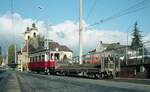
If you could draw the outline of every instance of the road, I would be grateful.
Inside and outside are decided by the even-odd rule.
[[[55,76],[49,75],[51,76],[45,75],[34,74],[28,73],[24,73],[13,71],[6,71],[8,72],[0,73],[0,92],[150,92],[150,85],[142,83],[143,84],[137,83],[132,83],[117,81],[117,79],[113,80],[97,80],[91,79],[75,78],[71,77]]]

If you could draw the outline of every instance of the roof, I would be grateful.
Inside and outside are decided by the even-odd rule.
[[[59,51],[63,51],[72,52],[72,50],[70,50],[67,46],[63,45],[58,44],[60,43],[54,42],[49,42],[49,49],[55,51],[57,47]],[[34,53],[42,51],[43,51],[47,50],[43,48],[45,47],[41,47],[41,46],[36,49],[35,49],[30,43],[28,48],[30,53]],[[27,52],[27,46],[26,44],[22,50],[22,52]]]
[[[57,48],[59,48],[60,45],[56,42],[49,42],[49,49],[54,50]]]
[[[91,53],[96,52],[96,49],[94,49],[90,51],[87,53]]]
[[[124,45],[120,45],[120,43],[117,43],[105,44],[102,43],[102,46],[106,47],[106,50],[109,50],[122,48],[127,47]]]
[[[67,46],[63,45],[58,44],[60,43],[55,42],[51,41],[53,42],[49,42],[49,47],[51,50],[55,50],[57,48],[61,51],[67,51],[72,52],[72,50],[70,50]]]
[[[70,50],[67,46],[63,45],[62,45],[59,47],[60,51],[67,51],[72,52],[72,50]]]
[[[107,47],[107,50],[115,49],[116,48],[120,48],[124,46],[117,43],[111,43],[113,44],[109,44]]]

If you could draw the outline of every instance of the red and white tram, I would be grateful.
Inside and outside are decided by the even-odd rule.
[[[30,53],[30,62],[28,63],[28,67],[30,71],[41,72],[50,73],[54,73],[54,71],[57,61],[61,60],[60,59],[60,52],[54,51],[44,50],[40,50],[42,51],[38,51]]]

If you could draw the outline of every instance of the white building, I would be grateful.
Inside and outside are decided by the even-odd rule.
[[[28,65],[27,67],[27,63],[29,62],[29,55],[28,57],[29,53],[29,50],[30,52],[33,47],[34,46],[30,45],[31,41],[32,38],[32,43],[35,43],[36,41],[38,33],[38,30],[35,24],[33,23],[31,28],[27,27],[27,28],[24,34],[24,39],[25,43],[24,46],[18,53],[17,59],[18,63],[18,69],[22,71],[27,69]],[[35,42],[33,42],[34,40]]]

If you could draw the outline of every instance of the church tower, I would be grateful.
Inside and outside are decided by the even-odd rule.
[[[34,22],[32,25],[32,27],[30,33],[30,37],[32,38],[36,38],[37,36],[38,31],[36,26]]]
[[[35,24],[36,23],[33,23],[31,28],[27,27],[25,33],[24,37],[25,43],[26,45],[27,43],[27,41],[28,43],[30,39],[34,39],[37,38],[38,32],[38,30]]]
[[[27,44],[27,40],[28,42],[30,38],[30,29],[31,28],[27,27],[24,35],[25,44]]]

